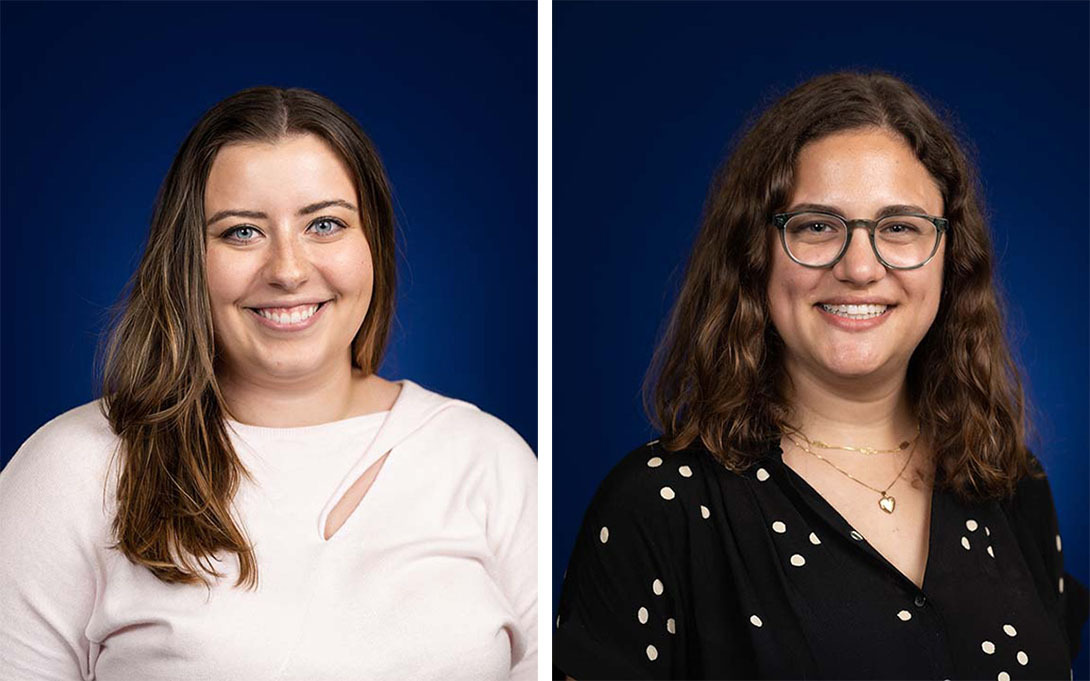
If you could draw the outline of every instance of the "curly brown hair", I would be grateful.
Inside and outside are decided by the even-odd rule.
[[[1031,457],[1025,445],[1026,419],[1022,382],[1004,336],[1001,304],[993,278],[993,255],[974,167],[951,130],[919,94],[903,81],[886,73],[837,72],[808,80],[769,106],[738,141],[713,181],[679,295],[645,382],[645,402],[667,450],[684,449],[697,440],[731,470],[740,471],[754,463],[789,422],[783,342],[770,320],[767,293],[771,258],[769,232],[772,214],[783,210],[791,195],[796,158],[806,143],[837,132],[878,126],[901,135],[939,185],[950,226],[943,275],[943,292],[936,319],[910,359],[906,383],[914,413],[936,457],[939,483],[965,499],[1000,498],[1012,494],[1017,481],[1031,471]]]
[[[378,367],[385,348],[394,309],[396,277],[394,214],[389,184],[378,153],[353,117],[321,94],[299,88],[256,87],[238,92],[208,109],[181,145],[156,198],[146,249],[103,353],[102,408],[120,442],[118,452],[120,464],[113,529],[117,549],[134,563],[145,566],[160,580],[170,583],[211,583],[219,553],[238,558],[237,584],[257,587],[257,566],[253,549],[232,512],[232,500],[246,471],[231,444],[224,419],[229,414],[216,377],[216,350],[206,282],[204,192],[213,160],[224,145],[240,142],[275,142],[294,135],[311,133],[326,141],[344,161],[353,177],[365,235],[374,261],[373,294],[368,312],[351,345],[351,364],[368,375]]]

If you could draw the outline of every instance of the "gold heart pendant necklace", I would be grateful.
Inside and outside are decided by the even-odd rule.
[[[911,445],[911,451],[900,471],[894,479],[883,489],[877,489],[858,479],[829,460],[812,450],[810,441],[801,431],[785,432],[786,437],[797,447],[831,466],[846,477],[881,495],[877,505],[886,513],[892,515],[896,506],[896,499],[888,493],[907,468],[913,457],[920,430],[918,425],[916,436],[911,442],[902,442],[896,450],[877,450],[869,448],[859,448],[833,447],[821,442],[821,447],[843,449],[869,454],[881,452],[891,453],[895,451],[901,451]],[[799,442],[793,435],[797,435],[802,438],[803,442]]]

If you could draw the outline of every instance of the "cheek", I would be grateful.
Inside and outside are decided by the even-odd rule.
[[[212,249],[206,251],[206,277],[209,297],[213,304],[230,302],[238,298],[245,289],[245,263],[240,261],[219,249]],[[213,314],[217,313],[214,305]]]
[[[338,293],[350,298],[357,297],[369,300],[372,292],[374,272],[370,251],[364,239],[360,238],[358,242],[351,243],[348,248],[339,249],[327,260],[325,268],[326,278]]]
[[[936,317],[942,296],[942,286],[941,269],[939,276],[931,277],[925,281],[921,282],[918,289],[919,293],[919,298],[923,301],[922,310],[922,314],[929,327]]]
[[[944,264],[943,260],[944,250],[940,250],[935,259],[925,267],[923,271],[917,272],[920,276],[914,279],[913,286],[916,294],[923,303],[922,308],[929,324],[933,321],[936,316],[942,297]]]
[[[797,266],[793,267],[794,263],[784,263],[777,257],[774,261],[770,275],[768,290],[770,315],[774,324],[781,336],[791,336],[789,327],[798,316],[804,313],[803,307],[808,308],[808,294],[816,284],[816,278],[820,277],[820,272],[815,273]]]

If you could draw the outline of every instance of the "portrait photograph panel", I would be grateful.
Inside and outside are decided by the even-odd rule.
[[[3,309],[12,321],[3,328],[0,482],[0,677],[7,679],[532,679],[537,677],[537,87],[535,2],[318,3],[24,3],[1,5]]]
[[[1087,319],[1088,7],[1085,3],[969,3],[623,2],[554,4],[553,175],[553,661],[555,678],[1087,678]]]

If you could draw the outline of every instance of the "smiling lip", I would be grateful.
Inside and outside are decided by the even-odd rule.
[[[822,307],[822,303],[818,303],[814,307],[825,321],[836,328],[853,332],[863,331],[872,329],[884,323],[896,306],[892,304],[887,305],[886,310],[877,316],[864,319],[853,319],[831,313]],[[885,304],[872,301],[843,302],[838,300],[825,302],[824,304],[833,305],[853,304],[857,305],[866,304]]]
[[[868,305],[866,304],[894,306],[895,304],[888,300],[854,296],[845,296],[821,300],[816,304],[841,305]]]
[[[294,332],[303,330],[314,325],[320,318],[329,301],[298,304],[286,306],[249,307],[245,308],[260,325],[273,330]],[[316,304],[318,308],[310,316],[295,323],[288,321],[281,322],[262,315],[258,310],[277,313],[278,316],[290,316],[292,312],[303,312],[308,310]]]

